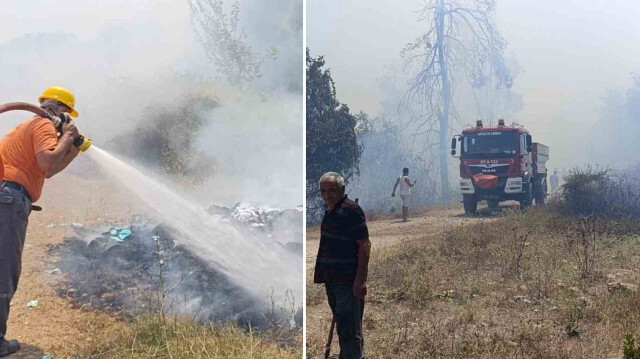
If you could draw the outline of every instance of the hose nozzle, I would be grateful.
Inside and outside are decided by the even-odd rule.
[[[91,147],[92,143],[92,142],[89,138],[85,138],[85,137],[81,135],[75,138],[73,143],[81,152],[85,152]]]

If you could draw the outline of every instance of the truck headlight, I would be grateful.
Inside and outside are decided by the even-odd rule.
[[[472,180],[463,178],[461,179],[460,180],[460,189],[463,194],[472,194],[475,192]]]
[[[507,178],[507,180],[505,186],[505,193],[521,193],[522,191],[522,184],[523,182],[521,177],[515,177],[511,178]]]

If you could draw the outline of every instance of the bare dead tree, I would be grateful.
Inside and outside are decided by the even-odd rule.
[[[406,68],[417,65],[417,70],[401,103],[410,124],[414,127],[410,142],[419,148],[438,142],[438,151],[429,151],[433,157],[439,157],[439,170],[443,200],[448,200],[450,196],[448,165],[448,154],[449,132],[454,124],[463,125],[454,101],[455,86],[467,83],[475,91],[493,86],[511,88],[512,78],[504,62],[503,53],[506,43],[497,31],[494,18],[495,0],[429,0],[423,9],[419,20],[429,25],[427,31],[413,42],[406,45],[402,52]]]
[[[246,34],[239,29],[239,22],[240,6],[237,0],[233,3],[228,14],[225,8],[223,0],[189,0],[191,11],[192,21],[199,39],[203,46],[207,56],[218,68],[218,72],[226,78],[231,84],[240,85],[251,81],[260,76],[260,69],[264,60],[254,53],[248,43]]]

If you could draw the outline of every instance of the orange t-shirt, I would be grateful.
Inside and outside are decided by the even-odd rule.
[[[0,183],[3,180],[4,176],[4,167],[2,157],[0,153]]]
[[[35,202],[40,198],[46,174],[38,165],[36,155],[44,151],[55,149],[58,143],[57,131],[54,124],[50,120],[40,117],[34,117],[10,131],[0,143],[0,153],[4,166],[4,179],[10,181],[18,183],[25,187],[32,201]]]

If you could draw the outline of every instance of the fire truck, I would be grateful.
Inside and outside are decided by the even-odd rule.
[[[545,165],[549,158],[549,148],[542,144],[533,142],[531,134],[522,126],[514,123],[510,126],[505,126],[504,120],[500,119],[496,127],[483,127],[482,121],[477,121],[476,127],[471,127],[463,130],[461,134],[453,137],[451,143],[451,155],[460,159],[460,190],[462,194],[465,213],[468,215],[477,214],[477,205],[479,201],[485,200],[490,210],[497,210],[500,202],[511,200],[519,201],[521,209],[532,206],[535,200],[536,207],[545,204],[547,193],[547,169]]]

